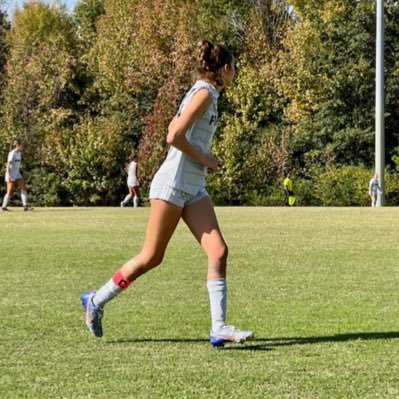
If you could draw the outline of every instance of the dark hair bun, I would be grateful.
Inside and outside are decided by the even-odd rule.
[[[18,138],[16,139],[14,139],[11,145],[11,149],[13,149],[17,147],[17,145],[21,145],[22,143],[22,141]]]
[[[198,44],[198,66],[205,71],[209,71],[211,70],[212,58],[212,52],[214,48],[214,44],[207,40],[201,40]]]
[[[219,71],[224,65],[229,64],[233,61],[233,57],[227,48],[222,45],[218,44],[214,44],[208,40],[202,39],[204,40],[199,41],[197,46],[198,50],[197,67],[200,77],[209,79],[220,85],[224,84],[221,80]]]

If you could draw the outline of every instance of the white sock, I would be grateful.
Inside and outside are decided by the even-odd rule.
[[[6,208],[8,205],[10,197],[8,194],[5,194],[4,198],[3,199],[2,208]]]
[[[106,303],[110,301],[114,298],[121,292],[124,290],[119,287],[119,286],[115,284],[112,278],[106,283],[98,290],[93,298],[93,302],[95,306],[102,308]]]
[[[132,194],[128,194],[123,201],[123,204],[127,204],[131,199],[132,198]]]
[[[28,205],[28,195],[27,191],[21,191],[21,195],[22,203],[24,207]]]
[[[139,202],[139,198],[136,196],[135,195],[133,199],[134,207],[138,207]]]
[[[102,308],[106,303],[110,301],[123,291],[128,288],[131,283],[128,279],[123,276],[120,271],[117,271],[114,276],[97,291],[93,298],[93,302],[95,306]]]
[[[225,325],[227,305],[227,284],[225,278],[214,280],[208,280],[207,284],[207,288],[209,293],[211,314],[212,330],[216,331]]]

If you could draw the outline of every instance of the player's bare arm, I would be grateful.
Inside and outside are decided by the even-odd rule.
[[[209,107],[212,101],[212,97],[207,89],[202,89],[197,92],[180,116],[174,118],[169,126],[167,138],[167,143],[172,145],[209,169],[210,172],[215,172],[218,166],[218,162],[216,158],[210,154],[205,154],[191,145],[186,138],[185,134]]]

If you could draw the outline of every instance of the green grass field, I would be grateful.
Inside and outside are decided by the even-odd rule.
[[[181,224],[171,242],[162,266],[136,281],[128,290],[107,306],[103,322],[105,337],[96,340],[85,328],[79,297],[83,290],[99,288],[121,264],[141,248],[149,209],[89,208],[44,208],[28,214],[16,209],[12,213],[0,215],[1,292],[0,301],[0,398],[246,398],[290,399],[343,398],[399,398],[399,259],[398,230],[399,208],[217,208],[219,220],[230,248],[228,321],[239,327],[256,331],[256,339],[243,345],[226,347],[222,350],[212,349],[208,343],[209,319],[208,299],[205,284],[207,259],[185,226]]]

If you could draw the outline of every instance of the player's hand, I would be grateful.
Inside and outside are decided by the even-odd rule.
[[[208,173],[215,173],[218,167],[218,162],[217,158],[210,154],[205,154],[204,157],[204,165],[207,167]]]

